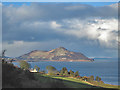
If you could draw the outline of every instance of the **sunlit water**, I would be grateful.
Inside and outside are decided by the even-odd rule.
[[[118,60],[116,59],[106,59],[108,60],[100,59],[95,59],[95,61],[93,62],[54,62],[48,61],[32,62],[28,62],[31,64],[31,68],[34,68],[35,64],[36,65],[40,67],[40,70],[45,70],[46,66],[51,65],[55,67],[58,71],[62,69],[62,67],[66,67],[69,70],[71,70],[75,72],[75,71],[79,71],[80,76],[89,76],[93,75],[94,77],[98,76],[101,77],[104,82],[105,83],[114,85],[118,85]],[[12,63],[19,66],[19,63],[18,62],[14,62]]]

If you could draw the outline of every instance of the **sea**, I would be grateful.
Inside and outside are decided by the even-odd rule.
[[[28,62],[31,66],[31,68],[34,68],[35,65],[39,66],[41,71],[45,70],[46,72],[46,66],[50,65],[54,67],[59,71],[64,67],[66,67],[68,71],[70,70],[75,71],[73,72],[79,71],[79,75],[82,76],[88,76],[88,77],[92,75],[95,77],[97,76],[101,77],[102,81],[107,84],[118,85],[119,85],[118,80],[118,59],[108,58],[106,59],[96,59],[92,62],[64,62],[50,61],[46,61],[32,62]],[[13,62],[13,64],[18,66],[19,68],[19,62]]]

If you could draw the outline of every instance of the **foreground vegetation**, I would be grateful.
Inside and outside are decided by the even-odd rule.
[[[20,67],[22,68],[17,67],[12,64],[12,62],[9,63],[4,60],[6,59],[2,59],[2,87],[5,88],[79,88],[83,89],[90,88],[99,88],[104,89],[111,88],[113,90],[113,88],[115,89],[119,88],[115,85],[104,84],[103,80],[102,82],[101,79],[98,75],[94,81],[94,76],[86,77],[87,76],[81,77],[78,73],[78,71],[74,72],[72,70],[68,71],[66,67],[63,67],[62,70],[58,71],[57,71],[55,67],[51,66],[47,66],[46,68],[48,71],[48,73],[46,73],[43,71],[38,72],[34,73],[35,72],[31,73],[29,69],[30,67],[30,65],[26,62],[20,62]],[[33,67],[39,71],[41,69],[37,66]]]
[[[82,85],[83,86],[79,85],[80,84],[85,84],[86,89],[87,88],[91,87],[89,85],[95,86],[101,88],[99,87],[107,88],[118,89],[118,86],[116,85],[105,84],[101,79],[100,77],[96,76],[95,80],[93,75],[89,77],[83,76],[82,78],[78,73],[78,71],[75,72],[71,70],[69,72],[66,67],[63,67],[62,70],[58,71],[60,72],[56,71],[56,68],[52,66],[48,66],[46,67],[48,71],[48,73],[44,74],[42,74],[42,76],[47,77],[54,78],[67,81],[73,82],[77,83],[78,85],[74,84],[73,85],[69,83],[65,83],[66,86],[67,84],[70,88],[70,86],[79,88],[80,87],[85,87]],[[39,78],[39,74],[38,72],[38,76]]]
[[[4,63],[3,66],[3,88],[100,88],[98,87],[97,87],[83,83],[78,83],[66,80],[59,79],[55,79],[50,77],[47,77],[39,73],[31,73],[27,70],[22,70],[21,68],[17,68],[11,64]]]
[[[109,87],[101,88],[103,87],[93,85],[84,81],[81,81],[76,78],[61,76],[50,75],[48,74],[42,73],[41,75],[41,72],[36,73],[32,73],[28,70],[24,70],[18,67],[16,67],[11,63],[2,63],[2,68],[3,66],[2,70],[3,82],[2,81],[3,85],[3,88],[82,88],[82,90],[86,89],[87,88],[99,88],[104,89]],[[110,88],[114,88],[116,87],[112,87]]]
[[[56,88],[62,88],[60,87],[66,88],[66,87],[62,81],[56,80],[50,79],[52,78],[47,79],[42,77],[42,76],[38,78],[41,78],[41,80],[39,80],[35,77],[34,73],[29,72],[31,71],[20,69],[22,68],[16,68],[13,64],[3,63],[2,66],[2,87],[5,88],[54,88],[58,87]]]
[[[69,85],[68,86],[76,87],[77,88],[81,87],[79,84],[82,84],[80,83],[85,84],[87,84],[84,86],[90,85],[95,86],[100,88],[104,87],[102,88],[108,88],[117,89],[119,87],[117,85],[113,85],[107,84],[103,83],[105,84],[102,84],[98,82],[94,81],[90,83],[91,82],[84,81],[77,78],[69,77],[53,76],[47,74],[42,75],[45,77],[49,77],[59,79],[70,81],[78,83],[78,85],[78,86],[74,84],[73,85],[68,83],[65,83]],[[86,88],[88,88],[87,86]]]

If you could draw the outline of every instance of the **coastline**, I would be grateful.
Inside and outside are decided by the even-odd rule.
[[[17,60],[12,62],[26,61],[29,62],[33,62],[46,61],[59,62],[93,62],[95,60],[37,60],[31,61],[33,60],[29,61],[31,60]]]
[[[32,63],[35,63],[33,64],[34,66],[35,64],[39,66],[40,65],[41,66],[42,64],[45,64],[44,66],[42,66],[41,70],[44,70],[44,67],[46,67],[46,63],[47,65],[49,64],[52,65],[55,64],[55,67],[56,67],[56,64],[61,66],[61,67],[64,67],[64,66],[69,64],[69,65],[74,65],[72,66],[73,68],[76,67],[75,64],[79,65],[80,67],[83,67],[84,64],[89,66],[89,67],[92,67],[93,66],[94,67],[94,63],[95,65],[98,65],[98,63],[95,62],[83,62],[81,61],[81,62],[74,62],[72,63],[72,62],[66,61],[65,63],[64,61],[60,61],[60,62],[59,61],[55,61],[55,60],[53,61],[46,60],[45,61],[43,60],[43,61],[28,62],[28,63],[32,64]],[[105,82],[106,84],[117,85],[116,82],[115,83],[108,83],[108,82]],[[89,73],[87,73],[84,75],[90,76]],[[19,61],[16,61],[15,64],[18,64],[19,63]],[[75,70],[78,70],[81,71],[82,69],[79,70],[79,69],[75,69]],[[103,78],[102,80],[104,81],[104,80],[108,80]],[[100,63],[101,65],[100,66],[102,66],[102,63],[104,63],[104,62]],[[59,69],[59,68],[61,69],[59,66],[57,68]],[[112,80],[110,79],[111,81],[110,82],[112,82]],[[84,72],[81,72],[81,73],[84,73]],[[40,63],[39,65],[38,63]],[[94,75],[96,75],[96,73]],[[117,80],[115,79],[115,80]],[[13,62],[14,63],[14,62]],[[95,63],[96,63],[96,64]],[[62,66],[61,65],[62,65]],[[82,65],[82,66],[81,65]],[[90,65],[90,66],[89,65]],[[104,66],[104,65],[103,65]],[[67,67],[67,66],[66,66]],[[73,69],[74,70],[74,69]],[[111,74],[110,74],[111,75]],[[102,76],[101,76],[102,77]],[[109,77],[109,76],[108,76]]]
[[[40,60],[43,61],[50,61],[63,62],[93,62],[90,60]]]

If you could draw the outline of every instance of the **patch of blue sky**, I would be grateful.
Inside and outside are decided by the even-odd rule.
[[[19,6],[24,5],[22,4],[30,5],[30,2],[2,2],[3,5],[10,5]]]
[[[90,5],[93,6],[102,6],[109,5],[117,3],[118,2],[69,2],[70,3],[76,3],[80,4],[78,3]],[[30,2],[3,2],[4,5],[11,5],[11,4],[16,6],[20,6],[24,4],[26,5],[30,5],[32,3]],[[47,2],[39,2],[42,3],[49,3]],[[58,3],[60,3],[59,1]],[[68,3],[68,2],[67,2],[67,3]]]
[[[0,0],[3,2],[119,2],[119,0]]]
[[[109,5],[117,3],[118,2],[81,2],[81,4],[86,4],[94,6],[102,6]]]

